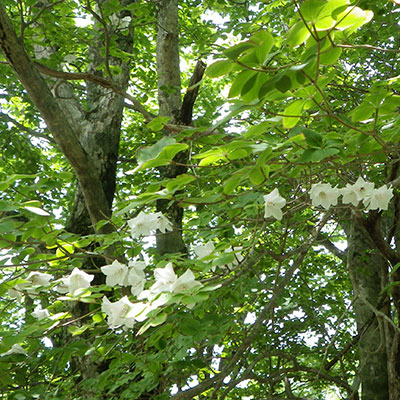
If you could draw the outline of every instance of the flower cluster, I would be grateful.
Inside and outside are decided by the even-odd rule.
[[[337,204],[339,198],[342,194],[342,202],[345,204],[351,204],[356,207],[361,201],[366,208],[366,211],[373,210],[387,210],[389,203],[393,196],[393,189],[385,185],[384,185],[375,190],[374,184],[363,180],[360,176],[354,184],[348,184],[343,188],[332,187],[330,184],[324,184],[320,183],[312,185],[310,192],[310,196],[313,206],[321,206],[326,209]]]
[[[172,263],[168,263],[162,268],[154,268],[154,282],[145,290],[147,281],[145,272],[146,264],[142,261],[130,261],[126,264],[115,259],[111,264],[101,267],[101,271],[106,277],[106,285],[113,287],[130,287],[131,294],[136,298],[137,302],[131,302],[126,295],[117,301],[112,303],[105,295],[102,300],[102,311],[106,314],[108,324],[111,328],[122,327],[126,329],[132,328],[136,322],[142,322],[149,318],[150,312],[168,303],[174,295],[192,295],[203,286],[201,282],[197,281],[192,271],[188,269],[178,277],[174,270]],[[389,203],[393,196],[393,189],[385,185],[375,189],[374,183],[366,182],[360,176],[354,184],[348,184],[343,188],[333,187],[327,183],[321,183],[313,184],[309,192],[312,205],[316,207],[320,206],[327,210],[332,206],[337,205],[339,197],[342,196],[342,203],[357,206],[362,203],[367,211],[372,210],[387,210]],[[242,247],[232,247],[218,252],[211,240],[202,245],[193,246],[193,250],[197,258],[205,263],[215,260],[210,271],[215,271],[216,267],[229,268],[236,266],[245,258],[241,255]],[[136,217],[128,221],[132,238],[138,238],[148,235],[152,232],[159,231],[165,233],[173,230],[173,224],[161,212],[149,213],[140,212]],[[85,295],[95,277],[75,267],[70,275],[54,281],[56,292],[76,296]],[[20,300],[25,291],[32,299],[52,284],[53,275],[35,271],[30,273],[26,278],[8,291],[9,296]],[[272,192],[264,196],[265,218],[272,217],[280,221],[283,217],[283,208],[286,204],[286,200],[279,195],[279,191],[276,187]],[[49,311],[37,305],[31,315],[40,320],[50,317]],[[15,347],[12,352],[23,352],[20,348]],[[171,301],[176,301],[182,297],[177,296]],[[230,253],[234,258],[225,256]]]
[[[175,274],[172,263],[168,263],[164,268],[155,268],[154,273],[155,283],[148,289],[143,291],[144,283],[146,282],[144,274],[144,263],[140,262],[131,263],[129,268],[115,260],[112,265],[102,267],[102,272],[106,274],[109,286],[119,285],[123,286],[132,285],[131,292],[140,300],[146,300],[147,302],[141,302],[133,303],[125,296],[115,303],[111,303],[106,297],[103,297],[102,310],[107,316],[107,323],[112,328],[119,326],[126,328],[133,328],[135,321],[142,322],[147,318],[149,312],[165,304],[169,299],[168,293],[176,294],[183,293],[190,293],[202,287],[201,283],[195,280],[193,272],[189,269],[179,277]],[[140,285],[135,285],[137,279],[140,279]]]
[[[374,183],[367,182],[360,176],[354,184],[348,184],[343,188],[333,187],[327,183],[321,183],[313,184],[309,192],[312,205],[316,207],[321,206],[327,210],[332,206],[337,205],[339,197],[342,196],[342,204],[351,204],[354,206],[358,206],[360,202],[366,207],[366,211],[373,210],[387,210],[389,203],[393,196],[393,189],[385,185],[375,189]],[[286,205],[286,200],[280,196],[278,189],[274,189],[272,192],[264,196],[265,211],[264,218],[273,217],[278,220],[282,220],[282,208]]]

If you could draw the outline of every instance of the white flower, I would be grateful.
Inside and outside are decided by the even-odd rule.
[[[26,350],[22,348],[23,347],[19,344],[15,344],[13,345],[12,345],[11,349],[5,353],[0,354],[0,356],[5,356],[13,354],[22,354],[26,355],[28,354]]]
[[[173,225],[171,221],[164,215],[160,212],[158,212],[154,215],[156,215],[158,219],[157,222],[158,226],[157,227],[162,233],[166,233],[166,231],[172,231],[173,229]]]
[[[144,270],[146,266],[145,262],[139,261],[130,261],[128,264],[129,268],[126,280],[125,286],[131,286],[131,293],[135,296],[137,296],[143,291],[146,280]]]
[[[126,286],[126,280],[128,272],[128,267],[124,264],[120,263],[118,260],[114,260],[112,264],[101,267],[101,271],[106,275],[106,285],[114,287],[118,285],[122,286]]]
[[[137,303],[134,303],[129,315],[133,316],[136,321],[141,322],[145,321],[148,317],[148,314],[152,311],[156,309],[157,309],[157,305],[153,304],[149,304],[141,302]]]
[[[267,218],[271,216],[278,220],[282,220],[282,209],[286,203],[286,200],[282,197],[281,197],[277,188],[276,188],[269,194],[264,196],[265,208],[265,212],[264,217]]]
[[[152,231],[157,229],[158,217],[154,214],[145,214],[144,212],[140,212],[137,217],[129,220],[128,224],[131,229],[131,234],[133,238],[138,238],[141,236],[147,236]]]
[[[168,263],[164,268],[156,268],[154,271],[154,276],[156,281],[151,287],[150,291],[154,293],[167,292],[172,292],[172,286],[177,281],[177,277],[173,269],[172,263]]]
[[[357,207],[359,201],[364,200],[368,196],[369,196],[374,189],[374,184],[369,182],[365,182],[363,178],[359,177],[353,185],[347,184],[345,188],[341,189],[341,192],[343,196],[342,203],[348,204],[350,203]]]
[[[205,245],[194,246],[193,249],[194,252],[199,259],[203,259],[203,258],[207,257],[212,254],[212,253],[215,249],[214,243],[212,241],[208,241]]]
[[[196,289],[203,286],[200,282],[196,281],[193,272],[189,269],[175,281],[171,288],[173,293],[179,293],[189,291],[193,291],[193,289]]]
[[[60,279],[60,283],[56,289],[61,293],[69,293],[73,295],[78,289],[85,289],[90,287],[90,282],[93,280],[94,276],[86,273],[82,271],[75,267],[72,273],[68,277]]]
[[[138,273],[138,271],[132,268],[129,272],[128,278],[128,282],[131,287],[131,294],[137,297],[143,291],[146,281],[143,271],[142,273]]]
[[[50,284],[50,280],[54,279],[53,278],[53,275],[48,274],[34,271],[36,272],[30,272],[27,278],[26,279],[27,283],[20,284],[20,289],[21,288],[27,292],[30,296],[30,297],[34,297],[40,292],[42,287],[47,288]]]
[[[156,308],[161,306],[165,304],[170,300],[171,294],[169,293],[161,293],[157,291],[152,291],[152,288],[151,288],[147,290],[144,290],[136,297],[140,300],[146,299],[150,304]]]
[[[318,206],[320,205],[327,210],[332,205],[336,205],[338,198],[340,194],[340,190],[335,187],[334,189],[330,184],[325,184],[319,183],[317,184],[313,184],[309,192],[313,207],[314,206]]]
[[[39,272],[30,272],[26,280],[31,283],[32,286],[39,286],[48,287],[50,284],[50,280],[54,279],[53,278],[53,275],[51,275]]]
[[[37,305],[31,315],[39,320],[41,320],[50,316],[49,311],[46,309],[42,309],[41,305]]]
[[[17,299],[17,301],[21,301],[22,298],[24,294],[23,295],[23,290],[26,288],[27,284],[25,283],[20,283],[9,289],[8,289],[7,293],[9,297],[13,299]]]
[[[366,211],[373,210],[387,210],[389,203],[393,196],[393,188],[388,188],[386,184],[381,187],[370,192],[366,198],[364,198],[363,202],[366,207]]]
[[[151,231],[156,231],[157,229],[164,233],[167,231],[172,231],[173,227],[172,223],[160,212],[154,213],[150,213],[146,214],[141,211],[138,216],[128,221],[128,224],[131,229],[131,234],[133,238],[138,238],[141,236],[145,236],[149,235]]]
[[[102,310],[107,316],[107,322],[110,327],[113,328],[120,326],[123,326],[128,328],[132,328],[135,322],[135,318],[130,314],[134,309],[134,304],[130,302],[126,295],[116,302],[112,303],[109,301],[107,297],[103,297],[102,306]]]

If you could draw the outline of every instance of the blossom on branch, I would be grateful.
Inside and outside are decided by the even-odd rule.
[[[49,311],[46,309],[42,309],[41,305],[37,305],[34,310],[31,314],[33,317],[39,320],[41,320],[50,316]]]
[[[137,217],[132,219],[128,220],[128,224],[131,229],[131,234],[133,238],[138,238],[141,236],[147,236],[153,231],[159,230],[163,233],[174,230],[171,221],[160,212],[154,213],[148,213],[140,212]]]
[[[172,292],[172,287],[178,278],[173,269],[172,263],[168,263],[164,268],[156,268],[154,271],[155,282],[152,286],[150,290],[154,293],[167,292]]]
[[[118,301],[113,303],[109,301],[107,297],[103,297],[102,306],[102,310],[107,316],[107,322],[110,327],[113,328],[120,326],[123,326],[128,328],[132,328],[135,322],[135,319],[132,313],[134,310],[134,304],[130,302],[127,296],[125,296]]]
[[[374,188],[374,184],[369,182],[364,181],[363,177],[359,177],[355,183],[351,185],[352,184],[346,184],[346,188],[341,189],[342,196],[343,194],[342,202],[346,204],[351,204],[357,206],[361,200],[363,200],[373,192]]]
[[[60,283],[57,287],[57,291],[61,293],[68,293],[73,294],[80,289],[85,289],[90,287],[90,282],[94,279],[94,275],[88,274],[86,272],[82,271],[75,267],[72,273],[68,277],[60,279]]]
[[[170,290],[174,293],[179,293],[183,292],[192,291],[203,286],[200,282],[196,281],[193,272],[189,269],[175,281]]]
[[[267,218],[272,216],[273,217],[278,220],[282,220],[282,209],[285,205],[286,204],[286,200],[282,197],[281,197],[277,188],[275,188],[272,192],[267,195],[264,196],[265,208],[265,212],[264,217]]]
[[[194,245],[193,250],[196,255],[200,260],[207,257],[212,254],[215,249],[214,243],[212,241],[208,241],[205,245],[201,245],[195,246]]]
[[[374,190],[369,193],[366,198],[364,198],[363,202],[366,207],[366,211],[373,210],[387,210],[389,203],[393,196],[393,188],[388,188],[387,185],[384,185],[379,188]]]
[[[319,184],[313,184],[309,192],[313,207],[314,206],[321,206],[327,210],[333,205],[333,206],[337,204],[338,198],[341,193],[339,189],[335,187],[333,187],[329,184],[317,183]]]
[[[128,265],[129,265],[129,269],[127,277],[127,285],[131,285],[131,293],[135,296],[137,296],[143,291],[146,280],[145,277],[144,269],[147,265],[141,261],[134,261],[136,262],[131,261]]]
[[[114,260],[112,264],[104,266],[100,268],[102,272],[106,275],[106,284],[113,287],[118,285],[121,286],[126,286],[126,280],[128,272],[128,267],[124,264],[120,263],[118,260]]]

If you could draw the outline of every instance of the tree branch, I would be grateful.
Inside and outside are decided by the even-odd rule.
[[[92,223],[95,227],[100,220],[107,219],[110,215],[110,209],[100,179],[93,162],[81,145],[73,128],[64,116],[62,111],[43,78],[27,53],[23,45],[18,39],[11,22],[2,3],[0,1],[0,48],[30,96],[51,131],[55,141],[74,169],[78,180],[83,192]],[[112,226],[104,226],[102,230],[104,232],[111,230]]]

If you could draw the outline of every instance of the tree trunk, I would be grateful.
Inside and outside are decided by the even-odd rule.
[[[171,123],[177,123],[179,118],[181,107],[181,92],[179,46],[179,33],[178,0],[162,0],[158,2],[157,17],[157,40],[156,52],[158,80],[158,94],[159,116],[169,116]],[[177,203],[162,199],[157,201],[156,208],[168,217],[174,226],[171,232],[162,233],[158,231],[156,238],[157,251],[159,255],[170,253],[186,253],[186,247],[183,241],[182,230],[183,209]],[[186,172],[186,167],[173,165],[159,168],[161,179],[170,179]],[[186,153],[180,153],[175,160],[182,164],[186,163],[187,157]]]
[[[346,230],[348,245],[348,253],[347,264],[353,288],[355,298],[354,307],[355,316],[358,330],[361,335],[359,342],[359,355],[360,363],[357,377],[361,385],[361,400],[389,400],[388,372],[387,367],[387,347],[385,331],[382,316],[385,312],[380,296],[383,284],[382,280],[387,272],[387,262],[371,241],[369,235],[363,228],[358,219],[354,218]]]

